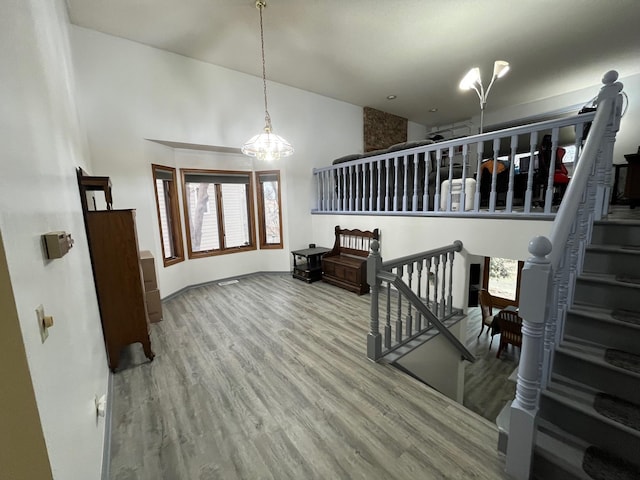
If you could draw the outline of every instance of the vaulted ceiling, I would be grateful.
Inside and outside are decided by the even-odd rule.
[[[513,69],[492,88],[487,109],[527,103],[596,84],[606,70],[617,69],[622,77],[640,73],[640,0],[268,0],[264,14],[267,79],[361,106],[368,106],[399,115],[428,126],[441,125],[470,118],[480,110],[475,92],[461,92],[458,87],[460,79],[473,66],[480,67],[486,87],[496,58],[509,61]],[[259,18],[254,0],[67,0],[70,19],[75,24],[249,74],[261,76]],[[397,95],[396,100],[387,100],[387,95]]]

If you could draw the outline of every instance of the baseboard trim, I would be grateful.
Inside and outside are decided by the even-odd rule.
[[[110,480],[110,474],[111,444],[112,427],[111,429],[113,397],[113,373],[109,371],[108,376],[106,399],[105,424],[102,465],[102,474],[101,476],[102,480]]]
[[[178,296],[192,289],[210,285],[228,281],[233,280],[237,280],[258,274],[274,274],[278,275],[287,274],[291,274],[291,271],[259,271],[240,275],[217,279],[196,284],[189,285],[180,289],[172,293],[167,296],[162,298],[162,301],[166,301]]]

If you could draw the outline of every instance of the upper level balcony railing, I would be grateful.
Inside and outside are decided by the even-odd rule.
[[[584,143],[596,112],[583,114],[466,137],[399,150],[393,147],[382,153],[313,170],[316,192],[316,201],[311,213],[426,216],[437,215],[474,216],[483,215],[548,216],[556,211],[570,180],[570,176],[562,161],[568,158],[564,154],[570,145],[575,152],[571,166],[574,171],[580,161]],[[610,183],[610,172],[603,180]]]

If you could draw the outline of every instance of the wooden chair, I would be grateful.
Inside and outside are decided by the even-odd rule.
[[[485,289],[481,289],[479,292],[479,301],[481,309],[482,321],[481,329],[478,338],[480,337],[486,325],[487,328],[487,333],[491,332],[491,339],[489,349],[491,349],[492,342],[494,333],[493,334],[492,328],[494,317],[492,312],[493,308],[493,302],[491,294]]]
[[[497,325],[499,329],[500,337],[500,342],[497,357],[498,359],[503,349],[509,344],[516,346],[521,348],[522,342],[522,320],[515,311],[509,310],[503,310],[496,315]]]

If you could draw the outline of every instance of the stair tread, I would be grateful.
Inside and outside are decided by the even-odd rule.
[[[535,454],[544,457],[550,462],[573,475],[576,478],[583,480],[594,480],[582,469],[582,464],[585,450],[589,445],[546,421],[540,419],[536,440]],[[535,464],[534,466],[534,475],[535,473]]]
[[[605,353],[608,347],[585,340],[565,335],[564,339],[561,344],[557,347],[557,351],[580,358],[585,361],[597,364],[616,371],[625,373],[625,374],[640,380],[640,374],[634,372],[611,364],[605,360]]]
[[[586,252],[596,252],[619,253],[623,253],[631,255],[640,255],[640,247],[633,245],[622,244],[618,245],[606,244],[591,244],[586,247]]]
[[[611,324],[627,327],[634,329],[640,330],[640,324],[636,324],[619,320],[614,317],[614,313],[623,311],[619,309],[605,308],[582,304],[577,303],[573,305],[568,311],[568,314],[572,314],[587,317]],[[640,312],[633,312],[629,311],[630,314],[637,314],[640,318]]]
[[[546,389],[541,392],[543,396],[553,400],[594,419],[615,428],[623,431],[639,439],[640,441],[640,431],[612,419],[601,414],[593,407],[593,403],[589,404],[586,399],[585,395],[566,396],[568,394]]]
[[[603,219],[594,221],[594,225],[603,226],[619,225],[628,226],[635,226],[640,227],[640,221],[631,219]]]
[[[552,380],[548,386],[548,390],[566,398],[568,402],[573,402],[580,403],[586,411],[609,419],[640,432],[638,428],[638,418],[640,415],[640,405],[618,397],[569,378],[556,374],[552,374]],[[618,406],[612,409],[610,402],[617,403]],[[615,417],[620,419],[616,421]],[[609,412],[608,416],[605,412]]]
[[[640,289],[640,283],[635,283],[627,282],[619,280],[615,274],[602,273],[588,272],[584,272],[578,276],[578,280],[583,281],[594,282],[606,284],[621,286],[625,286],[631,288]],[[631,277],[638,282],[640,282],[640,277]]]
[[[563,476],[558,476],[553,478],[566,478],[564,474],[569,474],[573,478],[581,480],[593,480],[593,477],[586,473],[584,466],[585,456],[591,445],[554,425],[544,420],[539,421],[535,451],[536,455],[542,457],[562,469]],[[630,478],[628,474],[630,470],[634,470],[638,467],[620,465],[620,462],[625,463],[625,459],[617,459],[612,455],[603,462],[611,476],[605,478]],[[534,478],[541,480],[546,480],[549,478],[536,475],[536,469],[534,463]],[[617,474],[628,475],[618,477]]]

